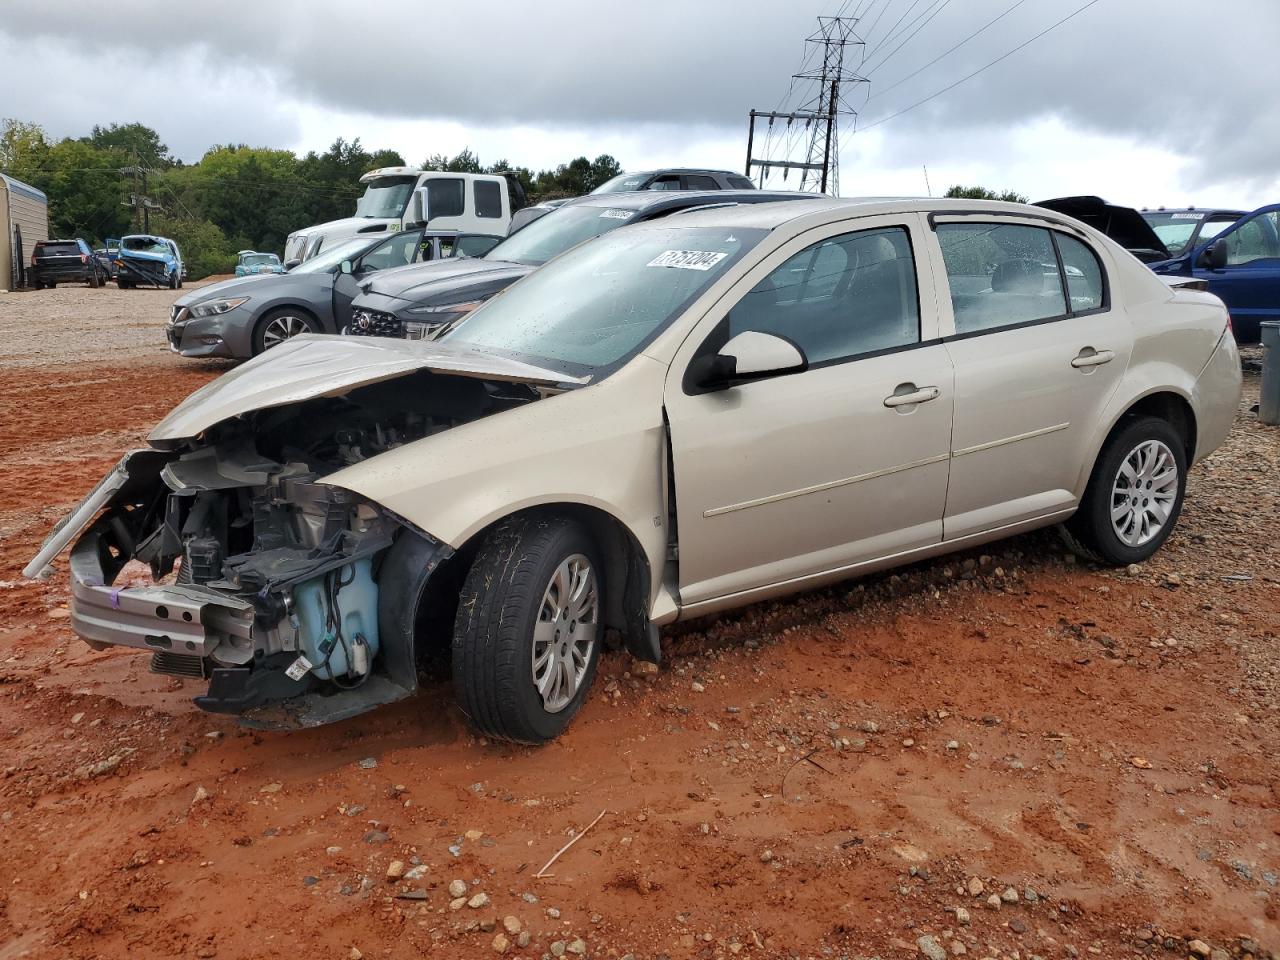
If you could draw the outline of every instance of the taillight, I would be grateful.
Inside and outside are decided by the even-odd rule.
[[[37,254],[33,252],[31,259],[31,266],[34,267],[37,265]]]
[[[82,254],[81,254],[80,258],[82,262],[83,263],[87,264],[88,262],[88,255]]]

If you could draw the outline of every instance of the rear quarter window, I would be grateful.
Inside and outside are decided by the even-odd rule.
[[[500,218],[502,214],[502,206],[501,187],[497,182],[483,181],[476,181],[475,186],[475,206],[477,218]]]

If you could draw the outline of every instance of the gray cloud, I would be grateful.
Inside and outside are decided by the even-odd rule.
[[[103,97],[68,102],[43,82],[11,104],[0,98],[0,112],[81,129],[115,111],[157,126],[175,149],[198,151],[214,139],[285,143],[297,129],[282,102],[291,101],[384,118],[441,118],[483,127],[514,123],[600,129],[653,122],[740,132],[749,107],[772,108],[785,91],[817,13],[831,13],[840,0],[804,5],[742,0],[654,0],[612,5],[566,0],[535,8],[519,3],[430,5],[393,0],[364,8],[350,3],[288,2],[244,6],[241,10],[132,0],[129,17],[85,18],[81,4],[48,3],[9,10],[0,25],[0,41],[21,58],[42,48],[43,76],[64,71],[97,83]],[[1052,113],[1084,131],[1138,139],[1191,158],[1190,175],[1202,182],[1243,181],[1268,186],[1276,182],[1280,116],[1269,107],[1280,77],[1274,45],[1280,34],[1280,5],[1273,0],[1237,0],[1220,10],[1193,0],[1103,0],[1080,17],[957,89],[884,125],[890,160],[916,158],[922,138],[944,153],[946,133],[1001,129]],[[1013,4],[1011,0],[950,0],[924,29],[888,59],[886,35],[911,0],[850,0],[845,7],[866,7],[872,84],[862,123],[886,116],[978,68],[1082,4],[1085,0],[1029,0],[983,35],[901,85],[886,89]],[[175,94],[176,108],[151,92],[134,94],[101,73],[109,65],[116,78],[135,75]],[[921,0],[903,26],[940,0]],[[138,30],[138,22],[169,23],[174,29]],[[849,90],[857,104],[868,92]]]

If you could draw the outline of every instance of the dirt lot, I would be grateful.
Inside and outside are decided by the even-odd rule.
[[[643,677],[622,654],[607,655],[589,704],[563,740],[538,750],[477,741],[464,728],[445,684],[430,684],[417,700],[330,728],[289,735],[248,733],[191,705],[196,684],[149,674],[145,655],[89,651],[68,629],[65,567],[47,583],[26,582],[18,572],[53,523],[178,400],[227,366],[184,362],[164,349],[162,331],[171,292],[68,289],[0,298],[0,960],[11,958],[562,956],[653,958],[939,956],[1004,957],[1242,956],[1280,950],[1280,688],[1279,431],[1256,424],[1257,375],[1250,374],[1237,428],[1225,448],[1193,473],[1184,518],[1167,548],[1141,570],[1112,572],[1075,565],[1049,532],[665,633],[662,672]],[[604,810],[599,822],[539,880],[538,867]]]

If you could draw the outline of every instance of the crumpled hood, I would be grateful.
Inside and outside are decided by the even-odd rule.
[[[533,268],[523,264],[497,260],[463,258],[442,260],[423,264],[411,265],[377,273],[368,281],[361,284],[361,291],[417,303],[436,301],[438,297],[466,291],[474,285],[502,281],[506,285],[532,272]]]
[[[218,423],[255,410],[277,407],[313,398],[342,395],[355,388],[424,370],[478,378],[543,385],[583,384],[589,381],[495,355],[438,342],[372,338],[366,339],[308,334],[292,338],[225,374],[191,394],[153,429],[148,440],[161,450],[195,436]]]

